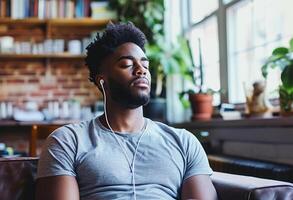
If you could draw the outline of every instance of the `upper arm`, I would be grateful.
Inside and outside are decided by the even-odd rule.
[[[36,200],[79,200],[79,191],[77,182],[75,177],[73,176],[54,176],[50,177],[46,177],[37,179],[36,188]]]
[[[190,177],[183,182],[181,193],[181,200],[195,199],[198,200],[216,200],[217,198],[217,194],[215,189],[209,176],[207,175],[196,175]]]

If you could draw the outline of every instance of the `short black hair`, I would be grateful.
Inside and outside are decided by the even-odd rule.
[[[141,30],[134,26],[131,22],[115,24],[111,22],[106,26],[106,29],[101,33],[97,33],[96,37],[95,37],[94,41],[89,44],[86,49],[87,53],[85,60],[86,65],[88,66],[89,72],[89,80],[95,84],[96,84],[95,80],[97,75],[101,72],[101,64],[106,57],[114,52],[116,48],[125,43],[131,42],[137,45],[145,52],[144,46],[147,41],[145,34]]]

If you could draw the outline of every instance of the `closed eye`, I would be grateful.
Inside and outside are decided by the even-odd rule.
[[[133,67],[134,64],[133,61],[128,59],[125,59],[120,61],[120,65],[122,68],[126,68]]]
[[[128,64],[130,65],[123,65],[124,69],[125,68],[133,67],[133,64]]]

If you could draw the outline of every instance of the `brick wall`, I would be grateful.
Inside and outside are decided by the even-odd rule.
[[[81,59],[75,59],[71,60],[67,59],[58,59],[47,61],[44,59],[27,59],[23,60],[19,59],[15,60],[5,59],[1,59],[0,64],[0,101],[10,101],[15,106],[22,108],[26,101],[36,101],[38,104],[40,109],[47,107],[47,103],[52,100],[61,102],[65,100],[74,99],[80,101],[82,106],[88,106],[94,104],[101,96],[97,88],[93,84],[88,81],[88,70]],[[2,126],[0,137],[0,142],[5,143],[7,146],[12,147],[17,151],[28,153],[28,134],[31,130],[23,130],[18,128],[4,131]],[[37,146],[38,146],[37,151],[39,155],[43,141],[39,139]]]
[[[12,61],[8,59],[6,60],[1,60],[0,65],[0,101],[11,101],[15,106],[22,107],[26,101],[35,101],[39,104],[40,108],[46,107],[48,101],[56,100],[60,102],[71,99],[75,99],[80,101],[81,105],[87,106],[92,104],[101,97],[98,89],[88,81],[88,72],[87,68],[84,64],[84,61],[80,59],[53,59],[49,60],[41,59],[18,59]]]

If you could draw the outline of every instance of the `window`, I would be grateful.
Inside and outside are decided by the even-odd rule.
[[[261,72],[261,67],[274,48],[281,45],[288,46],[288,42],[293,33],[293,29],[291,20],[293,19],[293,14],[290,9],[293,7],[293,0],[281,0],[277,1],[273,0],[244,0],[232,6],[227,8],[228,47],[229,75],[229,98],[232,103],[245,102],[244,90],[243,85],[252,85],[253,82],[257,80],[263,79]],[[268,93],[270,97],[278,97],[277,89],[280,82],[280,73],[277,68],[274,73],[269,73],[267,84]]]
[[[193,56],[195,65],[199,67],[199,40],[201,44],[201,49],[203,69],[203,78],[204,88],[208,89],[219,90],[220,88],[219,60],[218,32],[218,27],[217,18],[214,12],[218,6],[218,0],[210,0],[206,1],[194,0],[190,1],[191,14],[189,19],[191,23],[190,27],[191,27],[188,31],[187,35],[190,42],[191,49]],[[219,95],[214,95],[214,106],[220,103]],[[199,86],[200,80],[198,76],[198,70],[195,71],[196,80]],[[202,5],[199,7],[196,5]]]
[[[281,45],[288,46],[288,42],[293,35],[293,28],[292,24],[293,14],[292,10],[293,6],[293,0],[195,0],[186,0],[186,9],[189,12],[182,12],[188,17],[183,17],[188,21],[185,25],[185,32],[191,42],[192,51],[194,56],[195,64],[198,64],[198,52],[197,39],[201,38],[203,60],[205,72],[204,75],[204,83],[207,88],[218,90],[220,87],[228,91],[228,100],[232,103],[241,103],[245,102],[245,87],[251,86],[253,82],[262,79],[261,68],[265,61],[271,53],[274,48]],[[269,73],[267,85],[268,95],[272,98],[278,96],[277,89],[280,79],[280,73],[277,68],[274,73]],[[219,53],[220,48],[224,53],[226,62],[220,62]],[[225,73],[220,77],[220,70]],[[226,84],[220,86],[220,82]]]
[[[200,39],[202,53],[203,71],[203,79],[204,87],[213,89],[214,90],[219,90],[220,88],[219,60],[218,34],[217,33],[217,20],[215,16],[210,18],[206,21],[197,26],[190,31],[189,40],[196,66],[199,66],[199,41]],[[218,96],[215,95],[214,104],[219,104],[220,101]],[[196,80],[199,86],[200,79],[197,76]],[[195,71],[195,75],[198,75],[197,71]]]
[[[191,0],[190,3],[191,12],[190,13],[190,19],[192,23],[195,23],[200,21],[216,10],[218,7],[218,0]],[[201,6],[198,6],[199,5]]]

